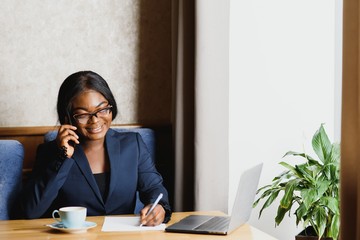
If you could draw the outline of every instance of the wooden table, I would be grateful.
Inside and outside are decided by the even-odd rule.
[[[88,230],[86,233],[77,233],[77,234],[62,232],[55,230],[44,225],[54,223],[53,219],[16,220],[6,220],[0,221],[0,240],[10,240],[14,239],[23,240],[61,239],[91,240],[94,239],[124,239],[128,240],[141,239],[171,240],[186,239],[217,239],[226,240],[230,239],[237,240],[274,240],[276,239],[255,228],[247,224],[240,227],[227,236],[208,235],[196,234],[172,233],[161,231],[131,232],[102,232],[101,230],[105,216],[99,216],[95,217],[87,217],[87,219],[85,220],[97,223],[96,227]],[[215,212],[179,212],[173,214],[172,218],[168,225],[176,222],[190,214],[215,214],[220,215],[223,213]]]

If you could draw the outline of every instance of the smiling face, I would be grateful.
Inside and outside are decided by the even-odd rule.
[[[91,115],[87,123],[80,123],[77,121],[74,122],[77,128],[78,132],[85,141],[90,140],[90,141],[99,140],[104,140],[106,133],[110,127],[112,120],[112,112],[110,111],[104,114],[101,110],[101,114]],[[108,102],[103,95],[96,91],[92,90],[86,90],[74,98],[72,102],[72,114],[75,115],[93,113],[105,108],[109,106],[109,102]]]

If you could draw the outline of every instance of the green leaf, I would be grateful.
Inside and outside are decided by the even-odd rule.
[[[273,185],[266,185],[262,187],[257,190],[256,194],[260,193],[261,191],[267,188],[269,188]]]
[[[317,160],[316,160],[310,156],[304,153],[301,153],[292,151],[288,151],[283,157],[283,158],[287,156],[300,156],[308,160],[308,161],[317,163]]]
[[[278,190],[271,193],[271,194],[265,202],[260,211],[259,212],[259,219],[264,209],[270,206],[277,197],[280,191],[281,190]]]
[[[317,181],[314,187],[306,189],[303,189],[300,194],[303,199],[303,202],[307,210],[308,209],[313,205],[313,204],[321,199],[326,191],[327,191],[329,186],[331,182],[327,181],[321,181],[323,182]]]
[[[286,180],[290,178],[292,177],[290,176],[292,176],[290,171],[285,171],[283,172],[279,175],[274,178],[273,181],[273,185],[275,185],[280,182],[284,180]]]
[[[317,181],[316,184],[317,196],[318,198],[322,197],[327,190],[328,190],[331,183],[330,181],[326,180],[322,181]]]
[[[336,143],[334,143],[333,145],[332,143],[331,153],[329,158],[329,162],[334,163],[339,163],[340,161],[340,144]]]
[[[272,193],[272,189],[269,189],[267,190],[261,194],[259,198],[253,203],[253,208],[255,208],[258,204],[260,201],[261,200],[267,197]]]
[[[325,232],[327,220],[327,216],[324,208],[322,207],[317,207],[313,213],[314,217],[314,226],[313,224],[314,230],[315,230],[319,237],[323,237],[323,236]]]
[[[296,166],[294,167],[289,164],[285,162],[280,162],[279,164],[285,167],[285,168],[289,169],[290,172],[287,174],[293,178],[301,178],[299,179],[303,178],[303,176],[302,172],[298,170]]]
[[[330,237],[332,237],[334,239],[338,239],[338,237],[340,229],[340,215],[336,214],[338,215],[334,215],[331,221],[331,222],[328,232],[327,236]]]
[[[280,162],[279,164],[283,166],[292,172],[296,172],[295,167],[294,167],[289,164],[285,162]]]
[[[295,189],[297,185],[299,180],[298,179],[294,179],[294,180],[288,182],[288,183],[285,188],[285,192],[283,197],[280,202],[280,206],[283,208],[289,208],[290,205],[290,208],[293,201],[294,189]]]
[[[339,172],[340,166],[339,168],[340,160],[340,145],[338,144],[333,144],[332,147],[330,155],[327,164],[327,171],[326,173],[329,180],[335,179],[339,179],[340,170]]]
[[[326,207],[330,210],[332,214],[338,215],[340,214],[340,210],[339,201],[337,197],[324,197],[320,199],[320,204]]]
[[[311,204],[317,200],[317,192],[315,188],[310,188],[312,189],[303,189],[300,194],[302,198],[306,209],[310,209]]]
[[[318,130],[314,135],[312,141],[312,145],[315,152],[321,161],[325,164],[326,160],[330,154],[332,146],[328,137],[323,127],[323,125],[322,123],[320,127]]]
[[[279,225],[283,219],[286,213],[287,212],[291,209],[289,208],[284,208],[280,206],[279,205],[277,212],[277,216],[275,217],[275,221],[276,225]]]
[[[304,216],[306,216],[308,210],[303,202],[301,205],[300,203],[300,205],[295,212],[296,218],[296,225],[298,225],[300,221],[301,221]]]
[[[327,179],[329,180],[333,178],[332,177],[331,165],[327,164],[325,166],[324,164],[323,170],[323,174],[326,178]]]
[[[305,164],[300,164],[302,165],[297,165],[296,168],[297,170],[301,172],[301,173],[304,178],[304,179],[313,184],[315,180],[313,174],[310,173],[314,173],[310,170],[312,169],[308,169],[309,167],[309,165]]]

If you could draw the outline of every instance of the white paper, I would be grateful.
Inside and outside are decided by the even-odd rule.
[[[144,226],[140,227],[140,218],[139,216],[131,217],[114,217],[106,216],[104,220],[104,223],[102,227],[102,231],[105,232],[129,231],[152,231],[156,230],[161,231],[165,230],[166,226],[165,224],[161,224],[157,226],[151,227],[153,226]]]

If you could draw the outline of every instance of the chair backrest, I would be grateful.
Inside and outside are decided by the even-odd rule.
[[[148,149],[150,153],[153,160],[154,162],[155,158],[155,131],[149,128],[111,128],[114,130],[118,132],[135,132],[139,133]],[[55,139],[57,135],[57,131],[50,131],[44,135],[44,141],[46,142],[51,141]],[[140,201],[138,193],[137,194],[137,199],[135,208],[134,213],[137,215],[144,206],[144,204]]]
[[[5,220],[10,219],[10,212],[12,208],[12,204],[19,193],[21,189],[22,183],[22,170],[24,155],[24,149],[22,144],[16,140],[0,140],[0,204],[0,220]]]

